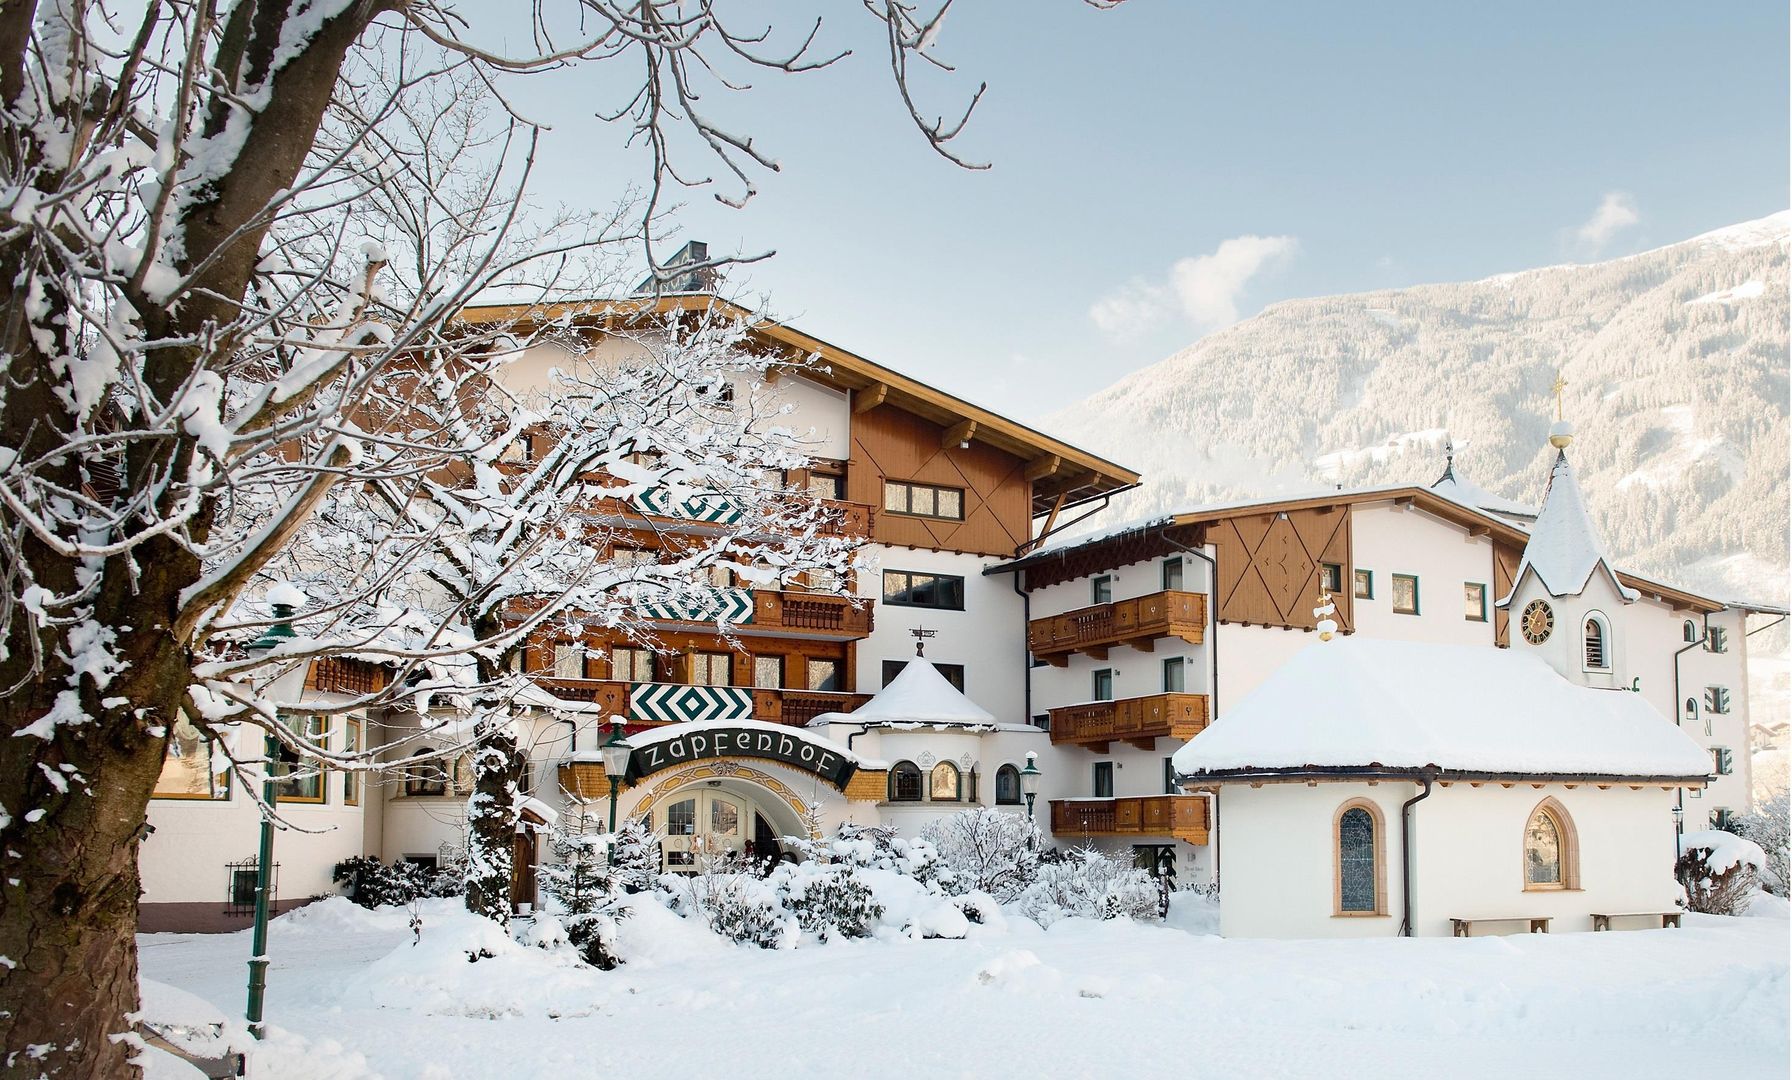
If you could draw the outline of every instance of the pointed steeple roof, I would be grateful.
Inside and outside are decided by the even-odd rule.
[[[850,713],[825,713],[811,721],[812,726],[841,722],[855,722],[883,726],[911,724],[987,727],[997,723],[993,715],[967,698],[928,660],[917,658],[908,662],[898,674],[866,703]]]
[[[1536,508],[1487,491],[1461,473],[1456,463],[1453,440],[1446,440],[1444,446],[1446,461],[1444,471],[1430,487],[1441,496],[1461,505],[1506,517],[1530,521],[1537,516]]]
[[[1597,570],[1603,569],[1618,593],[1629,601],[1640,595],[1621,584],[1607,559],[1588,511],[1572,465],[1566,455],[1566,439],[1551,438],[1558,451],[1543,502],[1514,577],[1513,595],[1529,572],[1534,572],[1551,596],[1579,595]],[[1511,593],[1501,603],[1510,603]]]

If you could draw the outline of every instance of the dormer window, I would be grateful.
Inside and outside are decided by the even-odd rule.
[[[1584,624],[1584,658],[1585,668],[1590,671],[1606,671],[1611,669],[1610,642],[1610,632],[1604,618],[1598,615],[1589,615]]]

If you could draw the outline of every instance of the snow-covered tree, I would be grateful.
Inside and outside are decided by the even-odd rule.
[[[963,810],[926,825],[920,837],[934,847],[939,861],[938,880],[955,894],[981,890],[1004,904],[1013,900],[1033,881],[1038,869],[1043,846],[1040,830],[1030,817],[998,809],[985,807]]]
[[[287,750],[340,768],[407,767],[425,759],[415,745],[335,751],[285,721],[269,689],[278,674],[324,655],[366,655],[397,669],[386,704],[428,711],[444,700],[472,721],[456,738],[496,735],[497,659],[507,639],[484,643],[459,611],[393,606],[353,560],[335,566],[365,587],[307,610],[298,642],[250,657],[232,646],[267,623],[250,596],[327,501],[347,490],[405,493],[405,506],[471,506],[423,490],[471,466],[470,487],[516,507],[516,486],[478,481],[521,415],[490,412],[496,370],[548,326],[467,323],[454,317],[470,298],[502,289],[544,302],[586,285],[593,250],[644,240],[656,282],[670,279],[651,243],[671,191],[710,183],[698,156],[734,185],[721,197],[738,205],[771,161],[748,134],[722,127],[705,111],[710,91],[736,88],[743,72],[796,72],[846,56],[812,26],[736,25],[731,2],[568,0],[526,6],[528,25],[464,16],[447,0],[166,0],[129,9],[93,0],[27,0],[0,5],[0,100],[8,135],[0,149],[0,359],[0,854],[0,1043],[34,1047],[41,1076],[135,1077],[119,1033],[136,1002],[137,847],[169,733],[182,716],[206,732],[250,724]],[[641,182],[645,198],[622,211],[533,221],[521,193],[540,131],[506,105],[505,80],[591,63],[639,74],[601,83],[621,97],[602,112],[648,150]],[[947,156],[963,119],[931,120],[910,91],[909,65],[932,66],[942,7],[881,0],[846,8],[867,15],[906,106],[928,142]],[[506,54],[502,41],[531,41],[541,52]]]

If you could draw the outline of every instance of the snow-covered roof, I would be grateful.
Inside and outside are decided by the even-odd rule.
[[[1459,473],[1452,455],[1443,474],[1431,486],[1431,490],[1443,497],[1464,506],[1497,514],[1529,520],[1537,516],[1537,508],[1490,492]]]
[[[1507,604],[1528,572],[1535,572],[1549,593],[1556,596],[1580,595],[1596,570],[1603,567],[1617,591],[1627,599],[1636,599],[1640,594],[1622,584],[1606,559],[1573,470],[1564,450],[1559,449],[1541,510],[1530,528],[1530,535],[1514,578],[1513,593],[1500,601]]]
[[[1575,686],[1530,652],[1474,646],[1379,640],[1355,636],[1306,646],[1173,756],[1178,774],[1225,774],[1256,770],[1293,772],[1350,769],[1417,770],[1525,776],[1705,777],[1712,766],[1709,754],[1635,692]]]
[[[849,722],[884,726],[896,724],[924,724],[954,726],[993,727],[996,722],[993,715],[967,698],[929,661],[918,658],[907,663],[899,673],[867,702],[849,713],[824,713],[811,720],[809,726],[824,726],[831,723]]]

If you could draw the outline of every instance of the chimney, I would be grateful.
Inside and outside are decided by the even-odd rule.
[[[720,276],[716,268],[707,264],[709,260],[707,243],[699,241],[689,241],[668,260],[663,269],[666,278],[657,282],[651,273],[636,287],[635,294],[642,295],[714,292]]]

